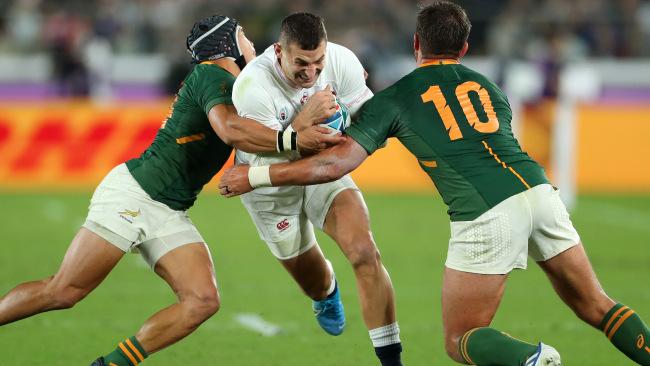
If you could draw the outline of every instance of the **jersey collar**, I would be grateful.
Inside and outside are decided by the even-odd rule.
[[[458,60],[454,59],[434,59],[436,60],[429,61],[420,65],[419,64],[419,68],[428,66],[441,65],[446,65],[457,64],[461,63]]]

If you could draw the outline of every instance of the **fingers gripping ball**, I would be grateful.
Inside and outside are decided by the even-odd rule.
[[[332,130],[332,134],[339,134],[343,132],[350,124],[350,117],[348,109],[337,97],[336,100],[336,112],[330,117],[324,121],[321,125]]]

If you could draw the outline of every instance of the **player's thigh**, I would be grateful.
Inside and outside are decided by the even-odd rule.
[[[208,248],[206,244],[201,242],[196,242],[179,246],[168,252],[159,259],[155,265],[154,271],[166,281],[177,295],[181,301],[190,298],[206,299],[211,300],[218,299],[218,294],[213,262]]]
[[[165,219],[156,222],[147,228],[150,233],[146,236],[146,240],[135,245],[135,248],[141,253],[144,260],[154,269],[161,258],[175,249],[191,243],[205,243],[205,241],[189,217],[187,211],[176,211],[165,207],[161,213],[161,217],[164,212]]]
[[[531,189],[526,193],[531,206],[532,228],[529,243],[529,253],[532,259],[539,262],[548,260],[575,246],[580,242],[580,238],[571,221],[568,211],[560,198],[559,191],[549,184],[542,184]]]
[[[368,211],[361,193],[356,189],[346,189],[337,194],[328,210],[323,228],[323,231],[338,243],[344,253],[355,250],[354,246],[363,246],[372,245],[371,229],[370,228]]]
[[[102,282],[123,256],[124,252],[116,246],[97,234],[82,226],[72,241],[66,253],[59,269],[51,282],[53,286],[63,289],[69,288],[73,288],[85,293],[89,292]]]
[[[324,230],[327,225],[332,232],[336,229],[331,226],[344,224],[344,217],[352,220],[356,223],[363,226],[357,230],[367,230],[369,226],[367,209],[358,188],[350,176],[346,175],[340,179],[332,182],[305,187],[304,211],[311,222],[318,228]],[[360,217],[353,217],[356,213]],[[347,210],[352,212],[345,212]]]
[[[447,259],[445,265],[449,268],[465,272],[480,274],[506,274],[515,269],[523,269],[527,268],[528,240],[531,228],[530,207],[524,191],[503,201],[485,212],[475,219],[470,221],[451,221],[451,237],[449,243]]]
[[[297,197],[293,195],[289,197],[277,197],[254,194],[251,193],[242,196],[242,201],[253,221],[260,237],[267,245],[274,256],[280,260],[287,260],[298,256],[310,250],[316,243],[316,239],[313,226],[303,211],[303,193]]]
[[[445,337],[447,341],[457,342],[458,338],[471,329],[488,326],[491,322],[497,310],[505,289],[507,275],[487,275],[460,271],[445,267],[442,292],[442,313]]]

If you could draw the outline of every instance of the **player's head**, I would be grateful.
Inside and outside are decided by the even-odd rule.
[[[235,19],[226,17],[221,15],[216,15],[205,18],[199,21],[194,24],[187,38],[186,43],[187,50],[192,56],[192,62],[197,63],[208,61],[212,61],[223,58],[231,58],[241,69],[255,57],[255,50],[252,42],[247,39],[242,28]]]
[[[310,88],[315,84],[324,67],[327,44],[327,35],[322,17],[309,13],[295,13],[288,16],[282,21],[279,42],[275,44],[275,51],[283,72],[289,81],[297,87]]]
[[[464,56],[468,47],[467,42],[471,28],[471,24],[464,9],[458,5],[447,1],[435,1],[421,8],[418,14],[416,25],[416,32],[414,36],[414,49],[418,60],[422,58],[438,58],[442,57],[457,58]]]

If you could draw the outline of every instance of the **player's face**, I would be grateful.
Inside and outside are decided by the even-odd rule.
[[[316,49],[312,50],[302,50],[296,43],[290,43],[285,48],[276,43],[276,54],[280,61],[281,68],[289,81],[295,86],[303,88],[311,88],[316,82],[325,65],[325,58],[327,43],[324,39]]]
[[[243,28],[239,27],[237,34],[239,45],[243,56],[247,64],[250,62],[256,57],[256,53],[253,42],[248,39],[245,34]]]

